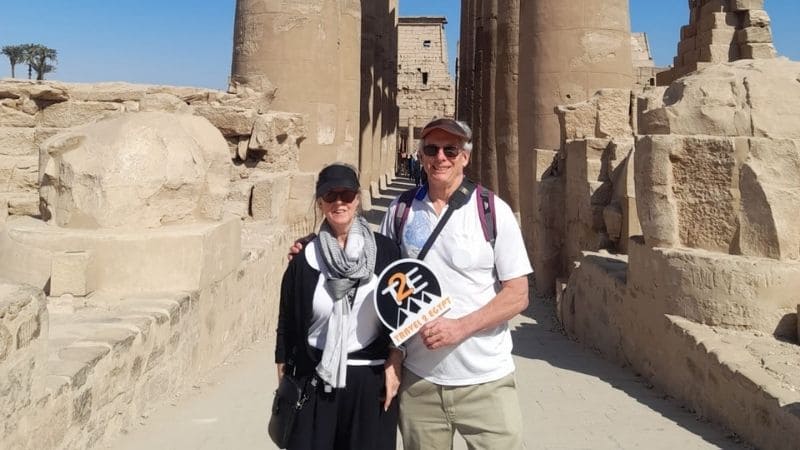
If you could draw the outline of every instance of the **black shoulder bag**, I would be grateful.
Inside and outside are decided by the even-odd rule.
[[[285,449],[289,443],[297,416],[305,404],[314,393],[317,383],[316,377],[312,374],[304,376],[297,376],[293,367],[287,366],[274,396],[268,428],[268,433],[273,442],[281,449]]]

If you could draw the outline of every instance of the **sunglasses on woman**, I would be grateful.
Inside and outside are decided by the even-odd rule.
[[[358,193],[356,191],[346,190],[341,191],[330,191],[325,194],[321,197],[325,202],[329,203],[333,203],[337,201],[337,199],[341,199],[341,201],[345,203],[349,203],[354,200]]]
[[[462,150],[458,147],[450,145],[446,146],[438,146],[433,144],[430,144],[423,146],[422,151],[426,156],[432,157],[437,155],[441,148],[444,154],[447,158],[455,158]]]

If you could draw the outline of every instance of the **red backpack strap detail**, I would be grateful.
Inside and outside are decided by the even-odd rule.
[[[477,184],[476,189],[477,190],[476,201],[478,210],[478,214],[485,240],[491,243],[492,247],[494,247],[496,236],[496,220],[494,200],[494,193],[490,190],[484,188],[481,184]]]
[[[402,230],[406,221],[414,199],[420,187],[416,187],[405,191],[399,196],[395,211],[394,220],[394,234],[396,243],[400,244],[402,240]]]

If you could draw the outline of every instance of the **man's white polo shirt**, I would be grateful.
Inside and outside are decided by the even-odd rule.
[[[433,270],[440,282],[443,296],[451,297],[453,306],[444,316],[450,318],[460,318],[484,306],[495,297],[501,286],[500,281],[513,279],[530,274],[532,270],[519,226],[509,204],[495,196],[495,211],[497,227],[497,236],[494,248],[484,238],[475,191],[468,202],[454,212],[433,244],[424,261]],[[417,375],[437,384],[459,386],[495,381],[513,372],[512,341],[507,322],[494,328],[479,332],[455,347],[447,347],[432,351],[427,349],[417,334],[406,342],[407,352],[405,366]],[[401,250],[403,257],[416,257],[439,220],[424,187],[415,198],[402,231]],[[381,233],[394,240],[394,221],[398,198],[391,203],[381,226]]]

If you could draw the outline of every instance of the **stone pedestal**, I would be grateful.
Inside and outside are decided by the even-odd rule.
[[[177,225],[155,229],[130,231],[95,229],[66,229],[53,227],[33,218],[24,217],[9,222],[0,237],[0,272],[10,279],[42,288],[47,284],[55,260],[64,258],[64,253],[79,251],[94,255],[86,264],[85,279],[93,279],[96,290],[134,292],[159,292],[165,289],[191,291],[206,287],[234,271],[241,259],[241,220],[235,218],[220,222]],[[62,275],[57,272],[56,287],[60,290],[65,289]],[[63,266],[57,270],[67,270]]]

